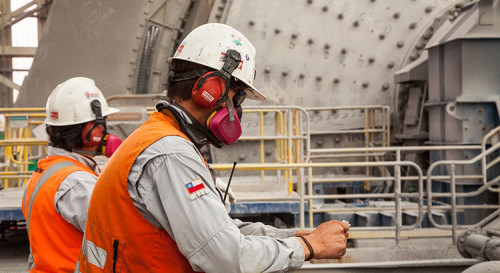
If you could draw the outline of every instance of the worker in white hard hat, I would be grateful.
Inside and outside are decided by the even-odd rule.
[[[86,222],[89,200],[97,178],[97,165],[93,158],[97,154],[110,156],[122,142],[119,138],[107,133],[106,120],[107,115],[118,112],[118,109],[109,107],[102,93],[91,79],[82,77],[75,77],[60,84],[51,92],[46,105],[46,130],[49,136],[48,156],[39,161],[35,170],[27,184],[23,199],[22,208],[26,221],[30,245],[29,272],[74,272],[82,240]]]
[[[171,61],[171,69],[168,80],[167,100],[156,104],[157,111],[142,125],[127,138],[99,177],[91,199],[84,239],[76,272],[289,272],[299,269],[305,261],[314,258],[329,258],[338,259],[345,255],[349,226],[346,222],[332,221],[324,223],[312,232],[278,229],[258,223],[246,223],[230,218],[228,214],[228,204],[217,189],[214,177],[200,150],[205,145],[211,144],[217,147],[233,144],[241,134],[241,104],[245,98],[263,101],[267,98],[253,86],[255,71],[255,49],[244,35],[227,25],[211,23],[196,28],[182,41]]]

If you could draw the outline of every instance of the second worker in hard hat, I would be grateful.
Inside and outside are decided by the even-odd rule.
[[[107,132],[106,119],[107,115],[118,112],[118,109],[109,107],[102,93],[91,79],[82,77],[74,77],[60,84],[53,90],[48,99],[46,106],[46,130],[49,136],[48,156],[39,161],[36,169],[29,180],[23,198],[22,209],[26,220],[31,252],[29,262],[29,272],[73,272],[81,245],[86,222],[89,200],[97,178],[96,170],[98,165],[92,158],[96,155],[105,155],[109,157],[122,142],[119,138]]]
[[[75,272],[240,272],[288,272],[296,270],[307,260],[313,258],[340,258],[345,253],[348,224],[333,220],[323,224],[302,238],[295,237],[295,231],[282,231],[262,224],[242,223],[229,217],[222,196],[216,188],[214,178],[199,149],[208,144],[220,147],[234,143],[241,135],[241,104],[244,99],[265,100],[265,96],[253,86],[255,71],[255,48],[240,32],[224,24],[206,24],[195,29],[182,41],[173,58],[166,101],[159,103],[150,118],[127,138],[99,177],[90,202],[87,226],[78,265]]]

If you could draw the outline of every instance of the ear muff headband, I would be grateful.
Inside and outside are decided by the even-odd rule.
[[[90,105],[92,110],[96,116],[96,120],[92,122],[87,123],[82,131],[82,140],[83,144],[87,147],[94,147],[98,146],[101,142],[103,138],[107,133],[106,123],[104,117],[102,116],[102,112],[101,105],[99,100],[92,100]]]

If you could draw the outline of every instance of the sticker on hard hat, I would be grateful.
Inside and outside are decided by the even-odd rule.
[[[234,43],[238,46],[242,46],[241,39],[242,41],[241,37],[238,37],[233,34],[231,34],[232,39]]]
[[[99,93],[95,92],[93,93],[89,92],[85,92],[85,94],[84,94],[87,99],[89,99],[91,97],[99,97]]]
[[[177,50],[176,55],[180,54],[184,48],[185,45],[183,44],[181,44]]]
[[[219,60],[219,61],[224,62],[225,62],[225,54],[226,54],[225,52],[221,52],[221,56]],[[240,71],[241,70],[244,62],[243,61],[242,59],[240,62],[240,65],[237,67]]]
[[[50,118],[56,120],[58,120],[58,112],[50,112]]]

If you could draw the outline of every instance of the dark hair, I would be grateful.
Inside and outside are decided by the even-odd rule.
[[[62,126],[56,126],[46,125],[46,131],[50,138],[50,142],[49,145],[55,147],[64,149],[72,153],[73,148],[83,148],[83,143],[81,137],[82,132],[83,128],[86,123],[81,124]]]
[[[192,89],[198,78],[194,78],[196,79],[192,79],[170,83],[168,83],[167,94],[168,97],[180,102],[188,100],[191,98]],[[206,68],[206,67],[195,63],[186,61],[178,60],[173,60],[170,66],[171,71],[175,73],[179,73],[186,72],[201,68]]]

